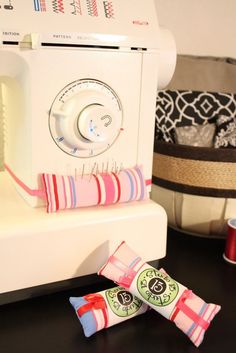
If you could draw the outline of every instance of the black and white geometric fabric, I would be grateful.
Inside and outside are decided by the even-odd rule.
[[[216,133],[214,145],[215,148],[236,148],[236,118],[234,117],[227,116],[223,115],[220,115],[217,120],[216,123]]]
[[[195,91],[187,90],[189,91],[171,90],[162,90],[157,92],[156,105],[156,126],[155,135],[158,140],[163,140],[167,142],[174,142],[174,131],[175,127],[209,123],[210,122],[216,122],[218,115],[232,116],[236,116],[236,94],[230,93],[224,93],[200,91]]]

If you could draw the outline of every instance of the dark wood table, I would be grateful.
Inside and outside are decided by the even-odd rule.
[[[230,353],[236,351],[236,266],[226,263],[222,256],[225,244],[224,240],[200,238],[168,230],[168,241],[167,256],[159,262],[158,266],[163,268],[175,279],[194,291],[206,301],[220,304],[222,309],[213,321],[206,333],[203,343],[197,349],[189,340],[175,325],[152,310],[145,314],[108,329],[101,331],[89,338],[85,338],[79,322],[68,300],[69,296],[78,296],[101,290],[114,285],[109,282],[103,281],[86,286],[65,290],[59,292],[9,304],[1,305],[0,310],[0,353],[7,353],[100,353],[140,352],[147,353],[191,353],[195,352],[208,353]],[[146,235],[147,246],[151,246]],[[156,231],[158,237],[158,230],[151,230]]]

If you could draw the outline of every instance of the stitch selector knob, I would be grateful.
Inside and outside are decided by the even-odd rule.
[[[89,79],[75,81],[63,88],[56,97],[51,107],[49,114],[49,127],[52,138],[59,148],[66,153],[76,157],[91,157],[102,153],[111,147],[118,137],[122,129],[122,110],[120,101],[118,97],[111,87],[100,81]]]
[[[118,128],[117,121],[113,115],[114,114],[102,105],[98,104],[91,104],[85,108],[80,114],[78,118],[78,124],[77,122],[78,129],[80,134],[89,141],[94,142],[103,142],[110,139],[114,135],[116,134]]]

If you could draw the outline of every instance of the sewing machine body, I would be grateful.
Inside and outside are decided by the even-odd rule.
[[[5,125],[4,161],[7,172],[1,173],[1,188],[0,210],[3,220],[0,225],[0,268],[9,268],[0,280],[0,292],[4,293],[79,276],[94,273],[109,253],[110,245],[124,239],[135,247],[146,260],[153,260],[165,256],[166,246],[166,215],[162,208],[149,200],[143,202],[65,211],[52,215],[46,214],[43,208],[32,208],[28,206],[43,206],[45,202],[37,193],[42,187],[40,173],[71,175],[91,174],[96,166],[96,172],[111,171],[142,165],[145,179],[150,181],[152,174],[152,157],[155,114],[156,90],[165,86],[171,78],[175,67],[175,46],[171,33],[160,28],[157,20],[154,1],[144,1],[130,0],[126,2],[118,0],[108,1],[80,1],[80,7],[73,2],[64,2],[64,7],[57,6],[51,1],[34,1],[26,0],[23,5],[19,0],[12,3],[11,8],[0,8],[1,43],[0,48],[0,113]],[[95,116],[97,135],[91,135],[90,125],[91,117]],[[17,195],[9,182],[9,177],[22,198]],[[95,115],[102,114],[100,119]]]

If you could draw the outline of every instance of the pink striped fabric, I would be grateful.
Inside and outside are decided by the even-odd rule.
[[[197,347],[201,344],[205,333],[214,317],[219,311],[221,307],[215,304],[209,304],[193,293],[183,285],[173,279],[162,269],[158,270],[146,263],[123,241],[117,248],[98,272],[99,275],[102,275],[127,289],[133,295],[137,297],[163,316],[175,323],[178,328],[184,332]]]
[[[104,205],[113,204],[119,202],[128,202],[132,201],[143,200],[147,198],[147,191],[144,177],[142,169],[140,166],[123,170],[118,173],[105,173],[79,176],[75,177],[71,176],[66,176],[43,173],[42,178],[45,190],[47,203],[47,212],[51,213],[59,210],[99,205]]]
[[[220,306],[215,304],[209,303],[209,304],[193,293],[187,289],[181,296],[172,313],[170,320],[174,322],[190,339],[194,344],[197,348],[201,343],[204,337],[204,335],[210,324],[215,315],[219,312]]]

